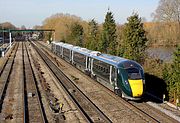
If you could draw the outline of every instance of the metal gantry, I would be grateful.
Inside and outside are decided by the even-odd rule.
[[[10,33],[9,34],[9,48],[11,48],[12,44],[12,33],[15,32],[53,32],[54,38],[55,41],[55,30],[53,29],[0,29],[0,32],[3,32],[3,45],[4,43],[4,32]]]
[[[15,29],[0,29],[0,33],[1,32],[5,33],[3,32],[9,32],[9,38],[10,42],[9,40],[10,46],[11,48],[12,40],[12,32],[39,32],[37,31],[45,32],[49,31],[54,33],[54,40],[55,38],[55,30],[53,29],[19,29],[21,30]]]

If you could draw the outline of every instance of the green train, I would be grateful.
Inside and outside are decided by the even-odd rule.
[[[136,62],[135,61],[116,56],[101,53],[97,51],[92,51],[85,48],[83,48],[60,42],[61,43],[52,42],[52,50],[54,53],[68,62],[72,64],[77,68],[86,73],[103,85],[113,91],[118,95],[124,98],[132,100],[137,100],[141,99],[144,93],[145,87],[145,82],[144,71],[141,65]]]

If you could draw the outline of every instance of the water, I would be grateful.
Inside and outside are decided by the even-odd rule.
[[[147,51],[149,57],[156,58],[163,60],[165,62],[172,62],[173,58],[173,54],[175,50],[175,48],[173,47],[166,48],[164,47],[160,47],[158,48],[149,48]]]

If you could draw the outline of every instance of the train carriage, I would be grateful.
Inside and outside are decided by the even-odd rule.
[[[54,40],[51,44],[51,48],[52,52],[56,54],[56,48],[57,44]]]
[[[90,52],[92,51],[85,48],[75,47],[73,49],[72,55],[73,53],[73,64],[79,69],[88,74],[90,73],[90,67],[89,69],[90,65]]]
[[[56,44],[56,54],[60,57],[62,57],[62,47],[63,43],[61,42],[57,43]]]
[[[66,60],[67,62],[71,62],[72,60],[72,51],[73,45],[67,44],[61,44],[62,48],[62,58]]]

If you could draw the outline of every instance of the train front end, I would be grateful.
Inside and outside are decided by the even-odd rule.
[[[142,98],[145,88],[145,80],[143,68],[137,63],[133,61],[129,60],[127,61],[122,64],[121,65],[118,70],[118,82],[122,92],[122,96],[128,99],[134,100],[138,100]]]

